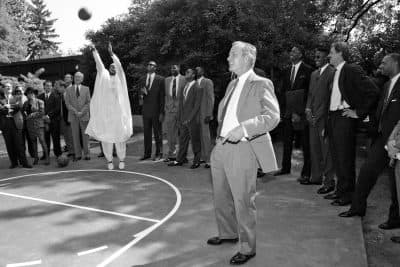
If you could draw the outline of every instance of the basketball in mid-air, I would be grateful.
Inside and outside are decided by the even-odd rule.
[[[85,21],[90,19],[92,15],[90,11],[85,7],[81,7],[83,8],[80,8],[78,12],[78,16],[80,19]]]

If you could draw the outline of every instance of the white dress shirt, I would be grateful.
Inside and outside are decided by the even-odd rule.
[[[393,88],[400,76],[400,73],[399,73],[391,79],[389,87],[388,94],[386,96],[386,102],[390,96],[391,92],[392,92]]]
[[[192,81],[186,85],[185,89],[184,87],[184,93],[183,91],[184,96],[184,100],[186,100],[188,94],[191,88],[195,82],[195,80]]]
[[[342,102],[342,96],[339,87],[339,79],[341,71],[343,67],[346,62],[344,61],[336,67],[336,71],[334,76],[332,92],[331,93],[330,107],[330,111],[342,110],[342,109],[350,107],[346,101],[344,99]]]
[[[300,61],[296,64],[292,65],[292,70],[294,65],[295,70],[294,72],[293,81],[290,82],[293,82],[293,84],[296,78],[297,73],[302,62],[303,61]]]
[[[148,72],[146,79],[146,86],[148,83],[148,88],[150,89],[154,80],[155,74],[154,72],[150,74]],[[150,79],[149,84],[147,81]]]
[[[328,66],[330,64],[328,63],[326,64],[322,67],[321,67],[320,71],[320,75],[322,75],[322,74]]]
[[[172,79],[171,79],[169,91],[171,96],[174,94],[172,93],[173,87],[173,82],[175,78],[176,84],[176,95],[177,97],[179,92],[178,90],[179,86],[179,82],[181,75],[179,74],[176,76],[172,76]]]
[[[238,83],[237,83],[235,88],[231,89],[235,91],[233,91],[232,96],[228,104],[225,116],[223,119],[223,123],[220,135],[225,138],[229,132],[235,128],[240,125],[240,124],[237,117],[237,108],[240,96],[243,89],[244,84],[249,76],[251,74],[255,72],[251,69],[250,70],[243,74],[238,78]],[[224,103],[225,106],[228,98],[227,96]],[[246,141],[246,139],[242,137],[242,141]],[[245,137],[247,134],[244,128],[245,127],[243,127],[245,133]]]
[[[204,76],[203,76],[199,78],[198,79],[197,81],[198,83],[200,86],[202,79],[203,81]]]

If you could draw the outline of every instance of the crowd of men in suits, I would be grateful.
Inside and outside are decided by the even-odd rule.
[[[64,151],[75,161],[81,160],[82,156],[86,160],[90,160],[88,138],[88,136],[84,133],[89,119],[90,92],[88,87],[81,84],[84,77],[82,73],[76,72],[73,79],[72,74],[66,74],[63,80],[59,80],[54,83],[48,80],[44,81],[44,91],[40,94],[38,89],[28,86],[25,89],[19,84],[15,86],[10,82],[6,81],[4,84],[0,94],[0,127],[5,141],[6,147],[11,164],[9,168],[15,168],[20,165],[26,168],[32,168],[32,164],[27,159],[25,151],[27,145],[29,154],[33,159],[33,165],[39,164],[39,160],[44,160],[44,164],[50,164],[50,147],[53,147],[53,152],[56,158],[60,157]],[[66,144],[64,149],[61,148],[60,135],[63,135]],[[42,156],[39,157],[37,145],[38,140],[42,147]]]
[[[273,174],[277,176],[291,173],[291,158],[295,131],[300,132],[304,160],[302,170],[298,182],[303,185],[323,185],[318,189],[317,194],[324,194],[324,198],[332,201],[332,206],[344,206],[351,205],[349,210],[339,214],[340,217],[364,216],[367,208],[367,199],[380,174],[387,168],[389,169],[389,178],[391,182],[391,204],[387,221],[378,226],[382,229],[400,228],[400,220],[398,199],[400,180],[400,167],[396,157],[400,151],[399,127],[395,125],[400,123],[400,54],[392,53],[384,56],[377,72],[387,77],[387,82],[382,83],[380,79],[368,77],[360,66],[349,63],[350,52],[347,43],[335,42],[330,48],[320,47],[315,51],[315,69],[303,62],[304,52],[300,46],[293,47],[290,53],[292,65],[285,75],[281,97],[281,109],[284,137],[282,168]],[[367,158],[362,164],[356,180],[356,154],[357,132],[359,123],[366,120],[370,122],[369,133],[371,140]],[[400,237],[392,237],[393,242],[400,243]],[[394,168],[396,163],[397,179]]]
[[[212,118],[214,103],[214,86],[212,81],[204,76],[204,71],[203,67],[189,68],[185,70],[185,75],[181,75],[179,65],[175,64],[171,66],[171,76],[165,78],[155,73],[157,66],[156,62],[150,61],[147,66],[147,73],[141,82],[141,96],[143,99],[143,106],[142,110],[144,134],[144,154],[141,160],[146,160],[151,158],[154,160],[162,160],[168,163],[168,166],[181,166],[188,162],[187,157],[188,147],[190,142],[194,157],[190,168],[194,169],[199,167],[202,162],[206,168],[210,168],[210,156],[212,144],[210,136],[210,131],[209,124]],[[168,142],[168,150],[164,158],[163,156],[162,147],[162,126],[163,122]],[[152,133],[154,134],[155,144],[156,147],[154,156],[152,158]]]

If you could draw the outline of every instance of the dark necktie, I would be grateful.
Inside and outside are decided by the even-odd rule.
[[[76,86],[76,97],[79,98],[80,94],[79,90],[79,86]]]
[[[292,89],[294,83],[295,77],[295,67],[293,64],[292,66],[290,78],[290,85]]]
[[[385,88],[384,101],[383,99],[382,109],[380,110],[379,119],[378,128],[378,132],[381,132],[382,130],[382,119],[383,115],[388,103],[389,97],[390,81],[386,83],[384,87]]]
[[[176,99],[176,77],[173,78],[172,91],[172,98],[175,99]]]
[[[222,120],[220,127],[219,126],[217,137],[220,136],[225,118],[226,112],[230,101],[238,83],[239,79],[236,79],[233,86],[232,85],[232,89],[229,93],[229,96],[228,96],[226,101],[222,110],[221,116]]]

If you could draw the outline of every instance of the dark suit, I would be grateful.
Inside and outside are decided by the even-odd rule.
[[[45,132],[45,138],[47,146],[48,151],[48,155],[50,155],[50,135],[53,143],[53,151],[56,157],[60,156],[62,154],[60,142],[60,131],[61,109],[61,98],[59,94],[52,91],[47,99],[45,93],[38,96],[38,98],[44,101],[45,107],[45,113],[50,119],[49,127]]]
[[[144,157],[151,157],[152,147],[152,129],[154,133],[154,137],[156,145],[156,151],[155,156],[162,155],[162,130],[161,123],[159,120],[160,114],[164,114],[164,104],[165,88],[164,77],[159,75],[155,74],[151,87],[147,89],[147,96],[145,93],[143,96],[143,104],[142,113],[143,117],[144,139]],[[147,74],[141,82],[141,87],[145,87],[146,80]]]
[[[8,155],[12,165],[17,166],[18,162],[24,166],[28,165],[24,147],[24,140],[22,132],[24,124],[23,117],[21,112],[22,104],[22,100],[18,100],[12,96],[9,100],[9,103],[14,111],[10,112],[5,106],[7,104],[7,100],[4,96],[0,96],[0,129],[4,138],[7,150]]]
[[[306,122],[304,113],[306,104],[312,68],[303,62],[300,65],[294,80],[293,84],[290,83],[291,69],[286,73],[283,85],[283,90],[285,90],[285,99],[283,103],[284,115],[283,121],[284,125],[284,146],[282,164],[282,170],[289,173],[291,169],[291,157],[293,146],[294,135],[296,126],[300,124],[301,132],[302,145],[304,160],[303,168],[301,174],[303,176],[310,176],[311,170],[311,166],[309,144],[309,132],[308,123]],[[293,112],[301,117],[301,122],[296,125],[292,124],[292,116]]]
[[[309,110],[313,120],[309,122],[311,166],[311,181],[316,182],[322,182],[324,179],[324,186],[335,186],[333,165],[329,149],[329,144],[325,134],[326,129],[328,108],[330,97],[330,88],[334,76],[335,70],[332,66],[328,65],[321,74],[319,69],[315,70],[311,75],[310,84],[307,101],[306,109]]]
[[[351,198],[355,185],[355,167],[356,135],[357,119],[349,118],[342,115],[343,110],[338,110],[334,111],[329,111],[328,120],[328,128],[329,142],[337,178],[337,182],[336,193],[343,199],[347,201]],[[359,118],[363,120],[376,104],[378,100],[378,94],[379,90],[376,86],[365,74],[360,66],[345,63],[339,75],[338,85],[342,98],[350,107],[350,109],[355,110]]]
[[[178,118],[179,130],[180,131],[179,138],[179,148],[177,158],[177,162],[182,162],[186,159],[189,142],[191,139],[192,146],[192,150],[194,154],[193,164],[200,163],[201,152],[200,127],[199,115],[201,102],[203,93],[201,88],[195,80],[192,85],[187,88],[188,92],[185,98],[184,93],[185,89],[190,83],[186,85],[179,98]]]
[[[394,86],[389,97],[388,96],[388,92],[390,81],[385,84],[385,89],[380,99],[375,116],[377,123],[374,128],[378,131],[373,141],[367,158],[361,167],[357,182],[355,191],[352,202],[351,210],[360,213],[365,213],[368,196],[382,171],[388,166],[389,160],[388,154],[384,147],[395,126],[400,119],[400,79],[398,79]],[[391,197],[392,201],[389,214],[389,220],[395,220],[400,221],[397,195],[396,190],[396,184],[393,167],[389,171],[389,176],[391,188]]]

